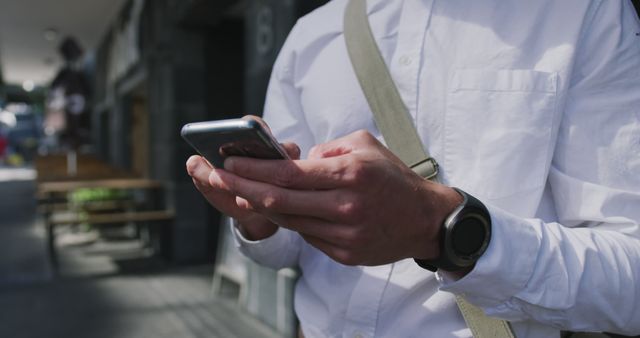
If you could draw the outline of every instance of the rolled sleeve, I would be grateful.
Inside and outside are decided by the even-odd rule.
[[[491,240],[486,252],[478,261],[473,270],[462,279],[456,280],[441,272],[435,273],[441,284],[441,290],[462,295],[471,302],[483,308],[489,313],[498,311],[492,311],[524,289],[533,272],[541,245],[541,234],[533,222],[516,217],[500,209],[488,206],[492,220],[492,231]]]
[[[640,181],[637,174],[640,168],[640,110],[640,82],[638,78],[640,66],[640,47],[636,33],[640,27],[629,1],[616,2],[599,2],[581,43],[559,128],[548,178],[555,217],[545,217],[546,222],[530,214],[513,214],[488,206],[492,216],[493,230],[490,246],[471,272],[459,280],[450,279],[443,273],[437,274],[442,290],[462,295],[490,315],[514,321],[531,320],[558,328],[575,331],[605,331],[627,335],[637,335],[640,331],[640,229]]]
[[[607,331],[630,335],[640,333],[640,307],[637,302],[640,286],[640,240],[625,233],[635,233],[635,231],[619,231],[638,227],[625,223],[598,223],[593,227],[570,228],[555,222],[546,223],[541,220],[521,218],[489,206],[493,223],[493,231],[490,245],[471,272],[459,280],[452,279],[444,273],[436,273],[441,286],[441,290],[461,295],[470,302],[482,308],[487,315],[514,321],[533,320],[556,327],[576,331]],[[620,194],[632,198],[637,202],[639,196],[631,194]],[[638,205],[630,199],[621,205]],[[619,216],[608,221],[621,220]]]

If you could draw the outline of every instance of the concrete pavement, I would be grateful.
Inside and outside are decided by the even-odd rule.
[[[32,171],[0,168],[0,272],[0,337],[30,338],[51,337],[106,337],[130,338],[139,337],[219,337],[223,338],[276,337],[274,331],[240,309],[233,298],[212,297],[210,290],[213,265],[172,267],[165,264],[136,263],[124,268],[122,263],[114,263],[110,255],[114,247],[122,253],[122,245],[129,251],[136,249],[129,243],[98,243],[84,247],[60,247],[62,275],[54,278],[48,263],[43,227],[38,220],[34,198],[35,186]]]

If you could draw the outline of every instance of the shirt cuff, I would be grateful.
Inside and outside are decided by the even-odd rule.
[[[477,262],[473,270],[461,279],[456,280],[441,272],[437,272],[436,276],[441,285],[440,290],[461,295],[470,302],[485,309],[488,313],[493,312],[486,308],[503,306],[509,299],[524,289],[533,272],[541,244],[541,234],[535,222],[514,216],[500,209],[487,205],[491,216],[492,224],[492,231],[490,244],[485,252]]]
[[[261,258],[264,258],[272,256],[279,251],[286,247],[290,240],[290,237],[286,230],[279,227],[275,233],[269,237],[255,241],[246,239],[237,227],[237,221],[234,219],[230,224],[236,247],[245,255],[257,261],[261,261]]]

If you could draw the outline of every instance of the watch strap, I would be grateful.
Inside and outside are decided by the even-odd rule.
[[[441,259],[438,257],[437,259],[431,260],[414,259],[415,262],[421,267],[425,269],[430,271],[435,272],[439,269],[442,269],[446,271],[456,271],[461,269],[460,267],[445,259]]]

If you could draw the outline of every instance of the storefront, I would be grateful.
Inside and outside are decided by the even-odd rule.
[[[94,78],[94,101],[92,133],[94,145],[99,155],[113,164],[142,176],[160,180],[168,185],[168,202],[177,214],[172,231],[171,257],[174,262],[185,262],[213,260],[217,253],[220,266],[232,264],[235,271],[242,271],[241,280],[229,279],[242,289],[242,303],[248,311],[284,335],[295,336],[295,319],[292,312],[292,288],[295,276],[293,271],[276,272],[256,265],[236,256],[224,233],[220,237],[218,224],[224,221],[219,213],[208,205],[194,187],[184,168],[185,161],[193,152],[179,136],[180,127],[187,122],[238,117],[248,113],[260,115],[272,65],[290,29],[299,17],[327,1],[283,1],[273,0],[217,1],[196,0],[182,1],[155,1],[133,0],[128,3],[103,39],[95,55]]]

